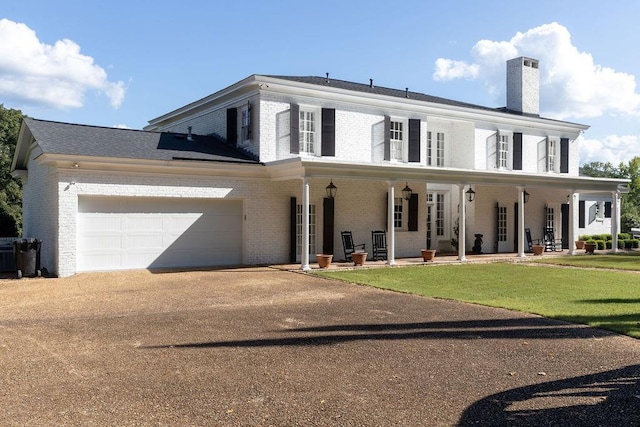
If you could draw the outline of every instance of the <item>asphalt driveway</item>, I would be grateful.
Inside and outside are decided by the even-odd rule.
[[[142,271],[102,274],[83,274],[64,279],[0,280],[0,426],[288,426],[611,425],[640,425],[640,341],[602,331],[508,311],[377,290],[269,268],[252,268],[214,271],[157,273]]]

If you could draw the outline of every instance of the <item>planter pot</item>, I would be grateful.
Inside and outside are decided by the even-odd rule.
[[[422,257],[424,262],[431,261],[433,260],[434,256],[435,256],[436,250],[424,249],[421,250]]]
[[[576,250],[577,249],[584,249],[585,245],[585,241],[575,241]]]
[[[543,254],[542,253],[544,252],[544,246],[542,245],[533,245],[532,248],[534,256],[538,256]]]
[[[332,259],[333,255],[329,254],[317,254],[316,257],[317,262],[320,268],[327,268],[330,266]]]
[[[364,265],[368,255],[368,253],[364,252],[355,252],[351,254],[355,266],[360,266]]]
[[[584,244],[585,252],[588,254],[594,254],[595,248],[596,250],[597,244],[595,243],[588,243],[588,242]]]

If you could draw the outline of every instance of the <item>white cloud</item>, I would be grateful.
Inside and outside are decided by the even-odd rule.
[[[435,80],[445,81],[460,78],[475,79],[478,75],[479,66],[476,64],[467,64],[463,61],[455,61],[442,58],[438,58],[436,62],[436,69],[433,76]]]
[[[123,129],[134,129],[129,126],[125,124],[117,124],[113,126],[114,128]]]
[[[433,79],[443,81],[459,78],[475,78],[482,79],[491,93],[504,104],[505,100],[504,88],[506,60],[519,56],[528,56],[540,60],[540,110],[543,115],[560,119],[598,117],[606,114],[615,115],[640,115],[640,94],[636,93],[637,86],[635,76],[595,63],[593,58],[589,53],[581,52],[572,44],[571,37],[567,28],[557,23],[543,25],[515,35],[508,41],[479,40],[471,51],[473,63],[442,58],[437,59]],[[473,74],[464,70],[475,70]]]
[[[640,151],[640,136],[634,135],[625,135],[621,136],[615,135],[609,135],[602,140],[594,139],[582,139],[580,146],[580,163],[583,164],[597,161],[606,163],[609,162],[616,167],[621,163],[627,164],[629,160],[637,156]]]
[[[92,90],[105,94],[113,108],[119,108],[124,99],[126,89],[123,81],[113,82],[108,80],[107,74],[103,68],[95,64],[93,58],[80,53],[80,46],[71,40],[65,39],[57,41],[52,45],[41,43],[35,32],[26,25],[5,19],[0,19],[0,95],[26,103],[36,105],[43,105],[59,108],[77,108],[83,106],[85,93]]]

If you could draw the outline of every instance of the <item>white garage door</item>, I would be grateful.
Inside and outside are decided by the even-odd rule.
[[[153,198],[79,197],[77,264],[77,271],[94,271],[149,268],[219,266],[242,264],[242,201]]]

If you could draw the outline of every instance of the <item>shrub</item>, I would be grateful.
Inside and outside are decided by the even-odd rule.
[[[631,249],[636,249],[640,248],[640,240],[638,239],[630,239],[627,241],[631,243]]]
[[[602,250],[606,248],[606,241],[602,239],[598,240],[595,240],[595,242],[597,245],[597,249]]]
[[[619,233],[618,235],[618,239],[621,240],[627,240],[631,238],[630,234],[628,233]]]

